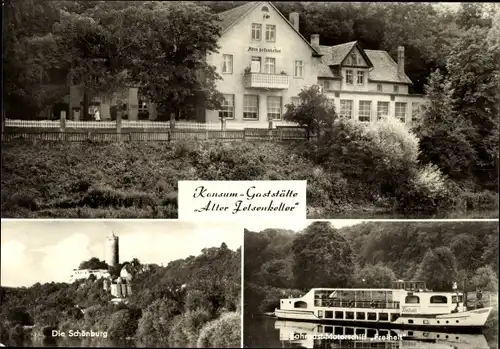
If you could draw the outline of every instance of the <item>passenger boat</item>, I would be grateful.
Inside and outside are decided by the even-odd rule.
[[[281,299],[279,308],[275,310],[275,316],[280,319],[297,320],[319,322],[348,322],[379,325],[389,325],[393,327],[419,328],[424,327],[462,329],[474,330],[484,326],[492,309],[491,307],[476,309],[468,309],[462,292],[434,292],[426,288],[425,282],[405,281],[400,280],[393,283],[393,289],[354,289],[314,288],[302,297]]]
[[[415,330],[362,327],[358,326],[317,324],[309,322],[289,321],[277,320],[274,325],[275,330],[279,330],[280,341],[290,343],[293,347],[314,348],[326,347],[331,348],[360,348],[396,349],[400,348],[427,349],[436,349],[440,348],[453,349],[490,349],[484,334],[470,334]]]

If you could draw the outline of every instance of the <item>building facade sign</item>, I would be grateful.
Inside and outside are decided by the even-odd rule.
[[[247,51],[250,52],[255,52],[272,53],[281,53],[281,49],[271,48],[273,49],[265,48],[261,48],[249,46]]]

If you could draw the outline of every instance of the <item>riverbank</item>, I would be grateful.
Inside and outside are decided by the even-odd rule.
[[[2,144],[2,218],[177,218],[177,180],[307,180],[307,192],[308,216],[317,218],[346,217],[352,218],[371,217],[392,217],[397,214],[397,204],[394,198],[386,197],[372,190],[361,180],[348,177],[339,172],[333,174],[306,156],[308,143],[192,141],[139,143],[50,142],[21,140]],[[492,199],[493,195],[481,194],[485,197],[469,209],[492,210],[498,206],[498,198]],[[435,213],[406,211],[405,216],[423,218]],[[471,206],[464,202],[461,207]]]

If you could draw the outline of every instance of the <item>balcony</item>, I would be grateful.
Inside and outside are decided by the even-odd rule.
[[[250,88],[273,89],[289,89],[289,76],[284,74],[270,74],[264,73],[246,72],[244,75],[244,84],[245,88]]]

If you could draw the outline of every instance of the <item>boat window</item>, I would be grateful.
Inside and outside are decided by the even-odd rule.
[[[333,333],[333,326],[325,326],[325,331],[323,332],[328,333]]]
[[[344,331],[344,327],[338,326],[334,328],[334,334],[337,335],[342,335],[344,334],[343,329]]]
[[[379,320],[382,321],[388,321],[388,313],[379,313]]]
[[[409,319],[408,322],[409,324],[413,324],[415,322],[411,319]]]
[[[377,333],[377,330],[373,329],[368,329],[367,332],[367,338],[374,338]]]
[[[371,321],[376,321],[377,319],[377,314],[373,312],[368,312],[367,315],[367,319]]]
[[[461,303],[463,302],[463,297],[464,296],[460,295],[458,297],[458,302]],[[452,296],[452,303],[457,303],[457,296]]]
[[[388,335],[389,333],[389,331],[387,330],[379,330],[379,337],[383,337]]]
[[[335,314],[335,319],[343,319],[344,317],[343,311],[336,311]]]
[[[323,326],[318,326],[317,331],[318,329],[318,333],[323,333]]]
[[[325,311],[325,318],[333,318],[333,311]]]
[[[303,301],[298,301],[294,303],[294,308],[307,308],[307,303]]]
[[[346,319],[354,319],[354,312],[352,312],[348,311],[347,313],[346,311]]]
[[[408,304],[416,304],[420,303],[419,297],[417,296],[413,296],[414,295],[410,296],[406,296],[405,299],[405,303]]]
[[[431,296],[430,301],[431,304],[446,304],[447,302],[447,298],[446,296],[434,295],[436,296]]]
[[[392,313],[391,316],[391,322],[392,322],[396,321],[399,317],[399,314]]]
[[[349,327],[345,328],[345,335],[354,335],[354,328],[350,328]]]
[[[365,333],[365,329],[363,328],[359,328],[355,330],[357,336],[358,335],[364,335]]]
[[[323,317],[323,311],[322,310],[318,310],[318,317],[321,318]]]
[[[363,312],[357,312],[356,315],[356,319],[359,320],[365,320],[365,313]]]

